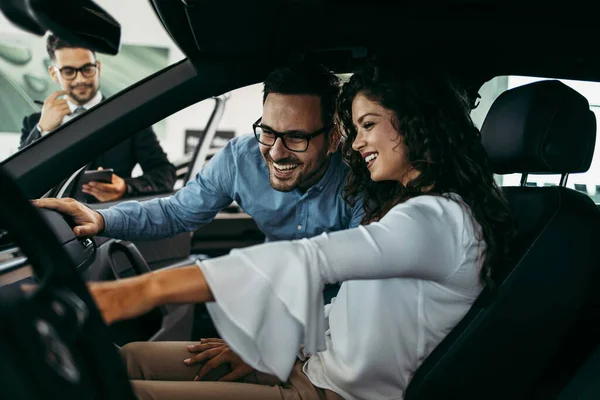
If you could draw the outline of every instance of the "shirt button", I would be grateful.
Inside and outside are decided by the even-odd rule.
[[[302,225],[298,225],[297,228],[297,230],[300,230],[298,231],[302,230]]]

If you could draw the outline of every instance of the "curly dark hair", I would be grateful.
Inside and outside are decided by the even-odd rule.
[[[513,222],[509,206],[503,194],[495,182],[487,158],[487,154],[482,145],[479,131],[471,119],[468,98],[444,75],[422,67],[412,68],[400,67],[393,62],[371,61],[357,71],[343,87],[338,103],[338,122],[345,138],[342,151],[350,172],[345,191],[345,200],[353,205],[362,196],[365,212],[363,224],[379,220],[395,205],[424,194],[446,196],[450,193],[457,193],[470,208],[472,215],[481,227],[481,235],[487,246],[484,255],[480,277],[484,282],[493,288],[494,266],[499,265],[505,258],[510,241],[514,235]],[[360,154],[351,148],[357,134],[352,118],[352,102],[359,92],[394,113],[392,124],[404,141],[410,166],[421,173],[405,185],[395,181],[375,182],[370,179],[370,174]]]

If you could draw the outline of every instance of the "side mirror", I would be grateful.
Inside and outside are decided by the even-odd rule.
[[[116,55],[120,49],[121,35],[121,26],[113,17],[91,0],[63,0],[59,1],[37,0],[0,0],[0,8],[6,17],[18,26],[32,33],[43,35],[47,29],[62,39],[76,46],[80,46],[101,53]]]

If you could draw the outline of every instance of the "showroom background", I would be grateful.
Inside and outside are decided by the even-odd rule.
[[[42,101],[51,93],[60,88],[50,80],[47,70],[49,59],[45,49],[45,38],[26,33],[16,28],[0,14],[0,162],[17,151],[22,121],[25,116],[41,109],[33,100]],[[122,46],[118,56],[97,55],[102,64],[101,89],[106,96],[112,95],[153,73],[182,59],[184,55],[174,44],[156,17],[147,0],[95,0],[120,22],[122,30]],[[180,160],[186,151],[186,131],[188,138],[188,150],[193,142],[194,134],[203,129],[212,111],[214,102],[207,100],[181,111],[158,123],[154,127],[161,144],[171,160]],[[226,136],[250,133],[252,124],[262,113],[262,85],[258,84],[234,91],[228,101],[219,129]],[[221,146],[222,140],[215,145]]]

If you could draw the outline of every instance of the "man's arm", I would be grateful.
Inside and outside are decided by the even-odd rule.
[[[74,229],[76,236],[89,236],[97,234],[101,229],[100,224],[104,227],[103,236],[127,240],[144,240],[171,237],[183,232],[193,232],[202,225],[211,221],[219,211],[231,204],[234,194],[235,155],[232,144],[228,144],[225,148],[215,155],[196,177],[173,196],[143,202],[127,201],[104,210],[94,211],[71,199],[39,199],[35,204],[40,207],[53,209],[71,216],[77,225]]]
[[[174,236],[183,232],[193,232],[201,226],[211,221],[217,213],[232,203],[235,194],[234,177],[237,162],[234,145],[230,142],[206,164],[193,180],[171,197],[155,199],[143,202],[129,201],[121,203],[106,210],[99,210],[105,222],[105,229],[104,236],[128,240],[134,240],[155,239]]]
[[[40,118],[41,113],[36,113],[29,116],[26,116],[23,120],[21,131],[21,136],[19,150],[28,145],[41,137],[41,132],[37,129],[37,124]]]
[[[133,151],[134,160],[139,163],[143,171],[143,175],[136,178],[124,178],[127,185],[126,197],[149,194],[170,192],[173,188],[175,182],[176,174],[175,167],[169,162],[165,153],[160,145],[154,132],[151,128],[147,128],[134,135],[133,140]]]

